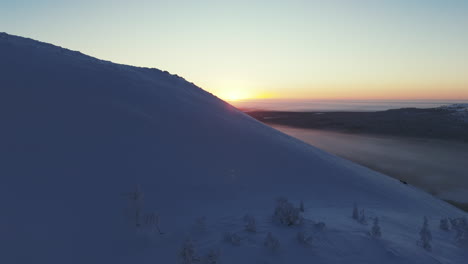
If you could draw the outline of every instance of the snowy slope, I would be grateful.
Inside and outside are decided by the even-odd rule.
[[[158,70],[114,64],[45,43],[0,33],[0,150],[1,160],[0,209],[0,263],[179,263],[178,254],[184,240],[191,237],[199,256],[211,249],[219,249],[223,263],[467,263],[468,250],[454,242],[455,231],[446,232],[438,229],[440,218],[467,216],[463,212],[417,189],[319,150],[257,122],[221,100],[179,77]],[[138,183],[144,193],[142,215],[153,212],[160,216],[160,227],[165,234],[149,234],[146,227],[136,228],[129,215],[128,198],[122,194],[132,191]],[[283,227],[271,221],[276,197],[285,196],[295,203],[304,200],[306,222],[300,227]],[[373,239],[367,233],[372,225],[362,225],[350,218],[354,201],[365,210],[369,217],[379,216],[383,238]],[[417,245],[423,216],[428,216],[433,238],[432,253]],[[281,246],[276,253],[264,248],[263,240],[269,231],[279,239]],[[243,231],[243,217],[248,212],[257,220],[257,233],[251,234]],[[295,240],[299,229],[313,234],[313,247],[304,247]],[[238,247],[222,240],[224,232],[236,232],[241,239]],[[321,231],[313,226],[318,221],[324,221],[327,227]]]

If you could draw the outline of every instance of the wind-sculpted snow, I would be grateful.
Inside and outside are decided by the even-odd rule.
[[[51,45],[2,33],[0,37],[0,173],[2,181],[0,185],[0,263],[178,263],[187,259],[200,263],[220,260],[225,263],[462,263],[468,256],[466,250],[455,243],[451,233],[436,229],[442,217],[462,217],[463,212],[417,189],[319,150],[264,125],[182,78],[159,70],[114,64]],[[285,197],[297,207],[301,199],[305,205],[303,225],[281,226],[271,220],[277,197]],[[368,219],[378,217],[382,235],[377,242],[369,234],[371,227],[357,223],[350,218],[353,202],[366,209]],[[421,222],[424,216],[428,217],[428,228],[432,229],[432,252],[427,251],[417,245]],[[255,232],[246,232],[243,217],[246,213],[255,218]],[[309,247],[296,242],[299,230],[311,237]],[[280,242],[271,250],[263,244],[268,233]],[[236,238],[238,245],[224,242],[223,237],[227,232]]]

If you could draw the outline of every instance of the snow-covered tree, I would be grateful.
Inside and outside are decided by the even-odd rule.
[[[467,217],[459,217],[461,218],[449,219],[452,224],[452,229],[456,230],[456,235],[455,240],[459,245],[464,246],[468,246],[468,222],[466,218]]]
[[[357,222],[359,219],[359,214],[358,207],[356,203],[354,203],[353,207],[352,218],[356,220]]]
[[[303,201],[301,199],[299,207],[300,212],[304,212],[305,210]]]
[[[235,233],[231,232],[225,232],[224,235],[224,241],[225,241],[233,245],[238,246],[241,244],[241,239],[239,235]]]
[[[444,230],[445,231],[449,231],[450,229],[450,224],[448,219],[446,218],[442,218],[440,221],[440,229]]]
[[[456,243],[462,246],[468,246],[468,221],[466,217],[460,217],[458,218],[451,218],[449,219],[452,227],[452,229],[456,231],[456,235],[455,238]]]
[[[449,218],[449,220],[453,228],[456,229],[457,225],[457,218]]]
[[[460,217],[458,218],[450,218],[450,222],[453,228],[453,229],[457,230],[464,227],[468,226],[468,222],[466,218],[467,217]]]
[[[428,221],[427,217],[424,217],[423,226],[419,233],[420,235],[419,245],[423,247],[425,249],[429,251],[433,250],[432,249],[431,243],[432,239],[432,235],[429,229],[428,225]]]
[[[271,232],[268,232],[267,236],[266,237],[264,242],[264,246],[273,251],[277,251],[279,249],[280,245],[279,240],[277,238],[273,236]]]
[[[457,231],[457,234],[455,239],[458,244],[462,246],[468,246],[468,228],[467,228]]]
[[[468,246],[468,226],[463,227],[465,228],[461,228],[457,230],[457,232],[455,240],[458,244],[464,246]]]
[[[191,264],[199,261],[199,259],[196,255],[193,242],[191,239],[187,239],[183,244],[179,253],[180,263],[185,264]]]
[[[367,218],[365,214],[365,210],[363,209],[361,209],[359,216],[359,221],[358,219],[359,223],[360,223],[364,225],[367,225]]]
[[[302,224],[303,220],[302,216],[300,212],[299,208],[295,208],[286,198],[281,198],[277,200],[277,204],[273,215],[273,220],[274,220],[284,225],[285,225],[289,226]]]
[[[256,222],[254,217],[248,214],[244,216],[245,228],[246,231],[254,233],[256,232]]]
[[[371,236],[376,238],[380,238],[382,234],[381,233],[380,227],[379,224],[379,218],[377,217],[375,217],[373,223],[373,225],[370,232]]]
[[[304,232],[306,231],[299,231],[297,234],[297,239],[299,242],[300,243],[306,245],[311,245],[312,243],[312,239],[313,239],[311,235],[308,235]]]

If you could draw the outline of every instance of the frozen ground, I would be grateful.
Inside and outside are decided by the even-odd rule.
[[[415,188],[310,146],[264,125],[180,77],[154,69],[131,67],[98,60],[79,53],[32,40],[0,33],[0,118],[2,126],[0,133],[1,182],[0,187],[0,249],[0,263],[181,263],[180,255],[183,242],[191,238],[193,247],[193,263],[210,263],[206,256],[211,249],[225,263],[466,263],[468,256],[466,245],[455,242],[456,230],[446,231],[438,229],[441,217],[464,217],[466,213]],[[272,221],[275,201],[280,196],[288,197],[295,206],[304,201],[303,224],[296,226],[284,226]],[[429,218],[429,228],[432,232],[432,252],[417,244],[424,216]],[[360,224],[351,217],[354,202],[366,210],[368,225]],[[243,217],[248,213],[256,219],[257,230],[254,234],[245,232]],[[379,217],[382,236],[374,239],[368,235],[374,217]],[[269,231],[279,240],[279,247],[275,250],[265,247],[264,240]],[[310,245],[298,243],[297,234],[301,229],[311,236]],[[185,246],[186,256],[191,254],[192,246]],[[323,230],[316,225],[320,220],[326,224]],[[155,231],[158,226],[164,234]],[[230,232],[229,241],[224,237]]]

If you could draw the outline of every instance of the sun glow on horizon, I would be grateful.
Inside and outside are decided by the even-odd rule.
[[[266,92],[258,91],[255,89],[229,89],[228,91],[224,91],[218,94],[217,93],[218,97],[226,101],[231,102],[235,102],[253,100],[274,99],[282,98],[281,95],[277,95],[273,93],[269,92]]]
[[[232,102],[243,100],[251,99],[254,98],[254,97],[245,92],[238,90],[230,90],[220,95],[220,98],[227,101]]]
[[[258,89],[253,86],[238,88],[227,88],[207,89],[222,99],[231,102],[262,100],[342,100],[346,101],[353,100],[393,100],[397,101],[402,100],[468,100],[468,90],[465,85],[454,85],[448,89],[440,89],[445,86],[441,83],[428,84],[396,83],[388,84],[362,84],[320,85],[316,84],[309,87],[304,87],[292,85],[291,88],[283,89],[285,87],[272,87],[269,89],[262,88]]]

